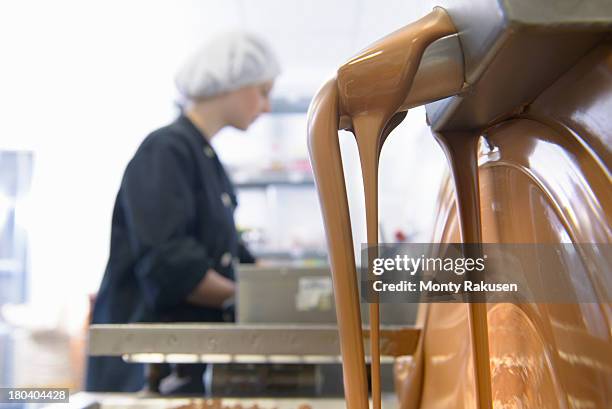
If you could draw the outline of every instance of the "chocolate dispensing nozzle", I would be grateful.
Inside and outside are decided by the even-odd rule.
[[[341,118],[382,114],[388,119],[394,114],[421,105],[456,94],[462,89],[464,82],[464,72],[463,55],[457,32],[450,18],[444,9],[436,7],[431,13],[375,42],[352,58],[338,69],[337,80]]]

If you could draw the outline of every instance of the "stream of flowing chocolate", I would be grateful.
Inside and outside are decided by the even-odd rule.
[[[409,92],[425,49],[433,42],[456,31],[444,9],[436,8],[430,14],[376,42],[340,67],[336,77],[322,87],[311,104],[308,121],[308,135],[309,151],[325,225],[334,289],[341,348],[346,402],[349,409],[365,409],[369,406],[354,251],[345,184],[337,132],[340,127],[353,132],[357,143],[361,166],[365,197],[368,256],[367,262],[371,273],[371,264],[377,256],[378,236],[378,170],[380,151],[387,136],[402,120],[406,113],[400,109],[409,96]],[[370,305],[372,380],[373,409],[381,408],[380,381],[379,307],[376,301]],[[463,214],[475,214],[467,201]],[[458,156],[454,162],[464,160]]]

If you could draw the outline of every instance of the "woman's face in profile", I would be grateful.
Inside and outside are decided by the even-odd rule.
[[[270,93],[273,86],[273,81],[268,81],[260,84],[247,86],[227,94],[226,99],[226,103],[227,121],[229,125],[241,130],[247,130],[250,125],[254,122],[261,113],[270,112],[271,108],[270,97]]]

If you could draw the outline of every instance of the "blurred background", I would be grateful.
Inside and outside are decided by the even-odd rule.
[[[172,121],[178,113],[173,77],[182,60],[214,32],[242,27],[267,39],[280,57],[283,71],[272,93],[273,111],[259,119],[246,133],[227,128],[212,141],[232,176],[238,191],[237,223],[254,254],[273,263],[299,265],[323,265],[327,264],[324,233],[306,147],[306,113],[311,97],[340,64],[369,43],[430,11],[426,3],[401,0],[387,0],[382,8],[376,0],[359,0],[290,2],[278,0],[160,1],[1,1],[0,5],[0,385],[80,387],[89,296],[97,291],[108,257],[112,208],[124,169],[141,141],[151,131]],[[445,166],[444,157],[426,127],[424,109],[414,109],[387,142],[382,152],[380,180],[380,241],[429,241],[436,195]],[[356,248],[365,238],[363,196],[357,151],[351,134],[340,133]]]

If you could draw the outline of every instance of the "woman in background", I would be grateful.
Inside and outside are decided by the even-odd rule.
[[[237,202],[232,183],[209,141],[225,126],[246,130],[261,113],[270,111],[269,95],[275,78],[280,73],[278,61],[266,43],[256,36],[239,32],[232,32],[216,37],[202,47],[179,71],[176,77],[177,88],[186,101],[181,115],[172,123],[148,135],[126,168],[113,211],[110,256],[93,311],[92,323],[181,322],[217,322],[223,320],[223,307],[234,295],[234,260],[253,262],[253,258],[241,242],[236,229],[233,215]],[[145,378],[143,364],[126,364],[118,357],[89,357],[86,385],[87,391],[137,391],[143,388]],[[182,374],[171,376],[166,389],[183,393],[202,391],[202,375],[205,365],[183,367]]]

